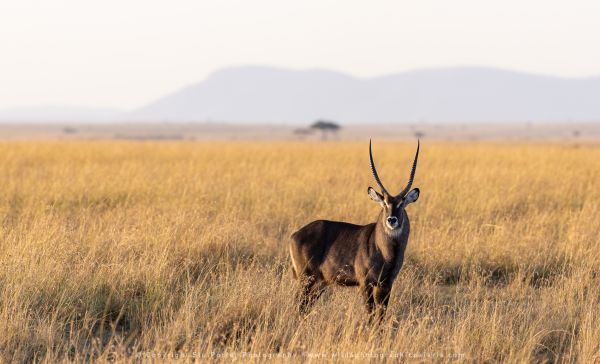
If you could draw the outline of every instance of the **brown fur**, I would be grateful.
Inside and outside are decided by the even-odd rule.
[[[299,279],[302,285],[299,310],[304,313],[320,295],[326,286],[334,284],[346,286],[360,286],[370,315],[376,314],[380,320],[384,317],[393,283],[402,266],[410,232],[410,223],[404,207],[418,199],[420,192],[418,188],[410,190],[416,171],[420,143],[418,142],[409,180],[405,188],[396,196],[390,195],[383,185],[378,175],[373,159],[370,141],[369,152],[371,171],[382,193],[376,192],[371,186],[367,191],[372,200],[380,204],[382,209],[375,223],[364,225],[356,225],[344,222],[317,220],[301,228],[291,236],[289,247],[295,277]]]
[[[402,265],[410,231],[410,222],[403,208],[400,233],[387,231],[383,219],[387,217],[382,210],[376,222],[362,226],[343,222],[320,220],[312,222],[292,234],[289,247],[295,274],[302,283],[300,302],[300,312],[305,312],[320,295],[325,286],[334,284],[346,286],[359,286],[364,296],[369,314],[377,314],[379,318],[383,318],[387,306],[392,285]]]

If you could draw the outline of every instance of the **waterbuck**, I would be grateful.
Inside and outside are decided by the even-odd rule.
[[[379,178],[373,159],[370,140],[369,145],[370,166],[374,178],[382,193],[379,193],[369,186],[368,194],[372,200],[380,204],[382,208],[376,222],[365,225],[357,225],[344,222],[321,220],[313,221],[292,234],[289,245],[294,275],[301,283],[299,311],[306,313],[314,301],[319,297],[326,286],[333,284],[345,286],[359,286],[364,296],[369,314],[371,318],[383,319],[388,304],[391,287],[402,265],[410,231],[409,219],[405,210],[407,205],[416,201],[420,192],[418,188],[411,190],[416,170],[420,144],[418,143],[408,183],[400,193],[394,196],[387,191]]]

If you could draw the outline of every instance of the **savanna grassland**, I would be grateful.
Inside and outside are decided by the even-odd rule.
[[[367,197],[367,186],[373,185],[368,165],[368,142],[360,142],[299,143],[269,142],[1,142],[0,150],[0,361],[170,360],[217,359],[335,360],[514,362],[532,361],[581,362],[600,361],[600,148],[599,144],[548,143],[459,143],[423,141],[414,187],[421,188],[421,199],[407,209],[413,227],[405,264],[395,283],[386,320],[379,326],[366,324],[366,309],[356,288],[330,289],[306,318],[298,316],[294,296],[297,286],[291,274],[285,241],[294,230],[317,218],[363,223],[373,222],[380,208]],[[415,142],[375,142],[374,151],[381,179],[393,193],[401,189],[408,178]]]

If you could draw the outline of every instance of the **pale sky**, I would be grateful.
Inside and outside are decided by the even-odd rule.
[[[362,78],[422,68],[468,65],[487,66],[568,77],[600,76],[600,0],[551,1],[420,0],[404,1],[304,0],[300,1],[272,0],[155,1],[151,0],[0,0],[0,108],[58,105],[129,109],[136,108],[183,86],[200,81],[218,68],[242,65],[269,65],[296,69],[325,68],[345,72]]]

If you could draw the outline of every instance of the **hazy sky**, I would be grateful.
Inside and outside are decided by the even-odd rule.
[[[65,105],[116,108],[135,108],[182,86],[202,80],[211,72],[222,67],[253,64],[298,68],[327,68],[365,77],[426,67],[465,65],[490,66],[562,76],[581,76],[600,75],[600,0],[551,1],[415,0],[410,1],[246,0],[183,1],[121,0],[86,1],[82,0],[0,0],[0,108],[27,106]]]

